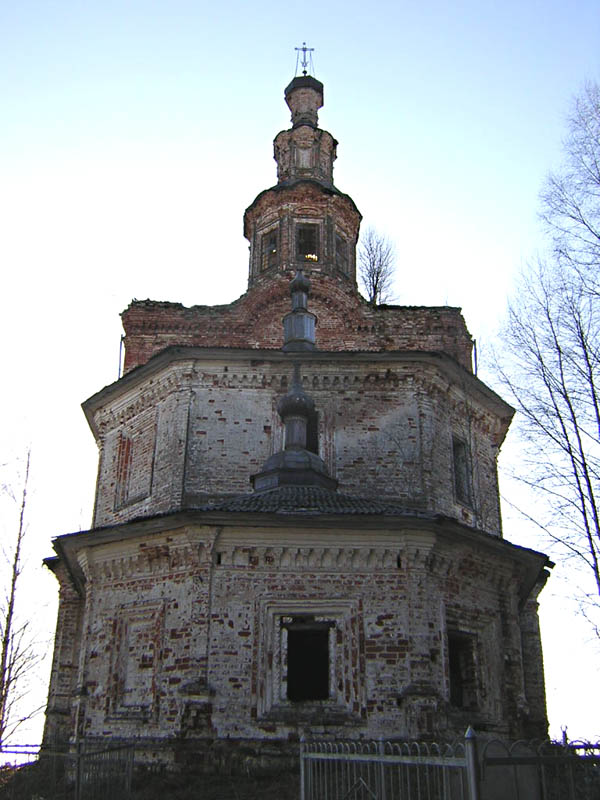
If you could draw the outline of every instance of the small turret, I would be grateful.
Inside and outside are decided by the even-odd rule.
[[[285,89],[285,100],[291,112],[293,128],[303,124],[310,125],[316,128],[318,124],[318,110],[323,107],[323,84],[314,77],[306,75],[306,76],[295,77]]]
[[[244,233],[250,244],[249,287],[265,275],[302,268],[312,274],[327,273],[341,277],[356,285],[356,248],[361,216],[351,198],[338,190],[333,184],[333,166],[337,153],[337,142],[330,133],[318,127],[318,111],[323,105],[324,90],[321,82],[307,73],[309,48],[304,45],[299,51],[303,53],[304,74],[293,78],[285,90],[285,99],[291,113],[292,127],[277,134],[274,140],[274,158],[277,164],[277,184],[259,194],[246,210],[244,218]]]
[[[323,105],[323,84],[311,76],[295,77],[285,90],[285,100],[291,112],[292,128],[279,133],[274,140],[274,157],[277,163],[278,183],[308,178],[333,186],[333,163],[337,155],[337,142],[331,134],[318,127],[318,111]]]

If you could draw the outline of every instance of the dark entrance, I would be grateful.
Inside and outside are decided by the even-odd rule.
[[[295,702],[315,700],[326,700],[329,696],[329,623],[303,622],[292,622],[286,626],[288,630],[287,665],[287,695],[288,699]]]

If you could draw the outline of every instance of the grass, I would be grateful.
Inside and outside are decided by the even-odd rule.
[[[238,775],[202,775],[186,772],[157,774],[146,770],[135,770],[130,800],[257,800],[299,800],[299,777],[297,773],[284,771],[274,774],[258,776]],[[48,760],[17,767],[8,766],[0,767],[0,800],[74,800],[74,787],[65,785],[64,776],[56,770],[56,763]],[[116,800],[112,792],[108,791],[101,800]]]
[[[299,800],[299,776],[294,773],[286,773],[273,776],[248,776],[230,775],[192,776],[184,774],[169,774],[159,777],[138,775],[134,781],[132,800],[205,800],[260,800]]]

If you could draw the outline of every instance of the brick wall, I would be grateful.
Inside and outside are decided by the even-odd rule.
[[[49,559],[46,563],[55,575],[59,584],[59,603],[50,680],[48,701],[44,731],[44,743],[50,746],[63,746],[69,741],[75,722],[75,712],[74,699],[76,692],[80,654],[79,645],[81,638],[84,601],[81,595],[76,591],[65,563],[55,559]]]
[[[93,522],[97,526],[143,514],[160,513],[178,507],[181,501],[189,403],[191,389],[185,377],[187,367],[180,365],[177,370],[166,369],[159,380],[152,379],[134,391],[121,393],[116,400],[97,414],[99,457],[99,466]],[[124,470],[123,457],[126,442],[129,449],[129,467]]]
[[[523,579],[518,556],[477,546],[450,532],[418,530],[303,529],[281,528],[190,527],[99,545],[86,553],[86,568],[90,597],[83,636],[80,679],[85,688],[83,713],[85,735],[145,738],[214,737],[237,739],[290,739],[302,732],[347,735],[416,737],[463,735],[467,723],[492,734],[522,736],[529,718],[545,721],[545,710],[536,689],[526,681],[518,643],[522,632],[517,600]],[[284,620],[305,613],[331,624],[329,700],[295,705],[286,696],[287,662]],[[476,701],[471,709],[453,707],[450,697],[448,630],[458,628],[474,640]],[[538,658],[539,637],[528,623],[524,658]]]
[[[290,185],[279,185],[260,193],[254,202],[246,211],[244,217],[244,234],[250,243],[249,286],[254,287],[257,282],[274,279],[278,274],[301,268],[308,268],[315,263],[308,261],[296,251],[297,226],[309,223],[315,228],[318,269],[312,270],[315,277],[326,274],[340,278],[353,287],[356,282],[356,250],[361,216],[351,198],[338,192],[311,181],[301,181]],[[268,232],[273,236],[276,247],[271,263],[263,258],[263,236]],[[345,241],[345,264],[337,258],[337,234]]]
[[[447,370],[434,359],[420,361],[391,355],[373,364],[370,360],[305,357],[301,370],[305,389],[314,398],[318,415],[319,451],[342,492],[372,498],[388,497],[407,505],[442,513],[496,534],[500,534],[496,465],[496,456],[508,423],[507,408],[484,392],[480,383],[466,372]],[[282,425],[276,409],[278,400],[286,393],[293,366],[279,354],[271,360],[263,350],[256,359],[215,354],[212,361],[198,358],[175,360],[123,392],[118,387],[94,412],[101,453],[94,524],[98,526],[197,505],[215,496],[250,492],[250,476],[259,472],[266,459],[283,447]],[[453,473],[453,437],[468,443],[473,494],[471,502],[457,502]],[[132,441],[132,457],[128,476],[130,493],[123,493],[122,442]]]
[[[294,273],[286,272],[274,276],[270,275],[257,280],[256,285],[238,300],[226,306],[195,306],[187,308],[177,303],[135,301],[121,314],[125,331],[125,372],[147,361],[154,355],[169,346],[182,345],[260,349],[281,348],[283,341],[282,317],[290,311],[289,282]],[[411,307],[391,306],[371,307],[360,297],[347,278],[311,272],[312,285],[309,308],[317,317],[316,337],[318,349],[326,351],[380,351],[403,350],[446,353],[471,372],[472,342],[459,309],[450,307]]]

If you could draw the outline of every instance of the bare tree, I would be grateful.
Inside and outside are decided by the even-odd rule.
[[[23,544],[26,531],[25,518],[30,462],[30,451],[27,455],[21,496],[18,501],[19,511],[17,530],[12,551],[5,553],[8,569],[8,584],[0,615],[0,749],[19,726],[41,710],[25,707],[23,702],[28,692],[28,681],[34,668],[40,659],[31,636],[29,619],[21,620],[17,612],[17,594],[19,579],[22,573],[22,560]],[[9,486],[3,486],[3,491],[16,500]]]
[[[600,284],[600,274],[598,270],[600,263],[600,87],[594,83],[587,83],[580,95],[575,98],[568,120],[568,135],[564,142],[564,162],[560,171],[550,173],[541,194],[542,205],[541,216],[546,224],[552,240],[554,258],[563,269],[574,271],[581,276],[585,288],[598,295]]]
[[[528,446],[518,474],[523,481],[549,501],[547,519],[538,522],[557,544],[591,570],[598,604],[600,600],[600,388],[598,380],[600,365],[600,334],[598,310],[576,275],[566,275],[555,266],[540,265],[524,279],[518,299],[510,308],[508,323],[504,336],[506,360],[501,373],[521,414],[521,431]],[[536,506],[536,515],[544,508]]]
[[[368,227],[360,241],[358,250],[359,272],[359,278],[361,286],[369,303],[373,305],[389,302],[393,299],[392,287],[393,287],[395,255],[394,247],[387,238],[376,232],[373,228]]]
[[[580,600],[589,617],[594,617],[597,634],[600,603],[600,300],[598,277],[600,273],[600,93],[596,85],[588,85],[575,103],[565,147],[565,165],[561,172],[550,174],[542,193],[542,215],[551,236],[550,256],[530,268],[522,280],[503,335],[504,351],[501,375],[520,414],[520,429],[526,443],[525,456],[516,475],[546,501],[525,515],[542,527],[563,554],[573,557],[583,569],[584,581]]]

